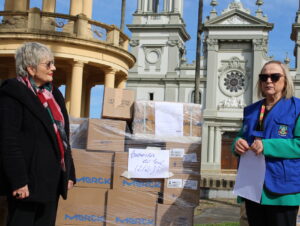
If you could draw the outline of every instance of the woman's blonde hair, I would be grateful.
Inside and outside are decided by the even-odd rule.
[[[288,67],[283,63],[280,61],[273,60],[264,64],[264,65],[262,68],[260,73],[262,73],[267,65],[271,64],[275,64],[279,65],[282,69],[285,76],[285,86],[283,91],[282,92],[282,96],[288,99],[292,97],[294,94],[294,86],[293,81],[290,75]],[[264,93],[262,92],[261,85],[261,81],[258,79],[256,86],[257,86],[257,94],[258,98],[265,97]]]

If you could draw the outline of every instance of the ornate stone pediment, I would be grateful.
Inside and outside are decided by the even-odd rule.
[[[251,21],[247,20],[246,19],[241,17],[238,15],[234,15],[230,17],[225,19],[224,20],[219,22],[219,24],[233,24],[231,25],[240,24],[251,24]]]
[[[274,25],[263,20],[262,19],[247,13],[239,10],[240,9],[236,9],[231,11],[230,11],[219,16],[212,18],[205,22],[205,27],[219,27],[231,25],[239,25],[247,27],[248,26],[259,26],[272,28],[273,26]]]

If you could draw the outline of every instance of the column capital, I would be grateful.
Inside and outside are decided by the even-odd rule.
[[[106,68],[103,70],[105,74],[115,74],[120,70],[118,70],[114,68],[108,67],[110,68]]]
[[[205,41],[207,45],[207,50],[212,51],[218,51],[218,39],[207,38]]]
[[[84,64],[88,63],[86,61],[76,60],[75,59],[72,63],[72,66],[75,67],[83,67],[84,65]]]
[[[266,51],[268,43],[268,40],[265,38],[262,38],[258,39],[253,39],[253,47],[254,51]]]

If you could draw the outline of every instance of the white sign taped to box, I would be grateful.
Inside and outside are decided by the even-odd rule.
[[[146,149],[129,149],[128,162],[128,174],[129,178],[169,178],[169,156],[170,158],[169,150]]]

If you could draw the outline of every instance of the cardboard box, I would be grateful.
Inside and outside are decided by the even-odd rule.
[[[158,102],[150,101],[136,101],[134,104],[134,108],[133,131],[134,134],[151,134],[155,135],[155,127],[160,125],[156,125],[155,120],[156,122],[155,115],[155,103]],[[201,105],[197,104],[187,103],[175,103],[179,105],[183,105],[183,136],[189,136],[202,137],[202,124],[203,120],[202,115],[202,109]],[[169,103],[167,102],[159,102],[162,103]]]
[[[56,225],[95,225],[99,226],[104,225],[105,221],[105,210],[107,193],[107,189],[87,188],[83,188],[75,187],[69,191],[68,198],[67,200],[60,199],[57,212]]]
[[[155,214],[156,210],[157,196],[150,193],[141,192],[135,191],[122,191],[110,190],[108,193],[106,225],[109,226],[116,225],[114,226],[140,225],[155,225]]]
[[[126,123],[125,121],[121,121],[105,119],[89,119],[88,121],[87,138],[87,142],[86,149],[91,150],[105,151],[124,152],[125,137]]]
[[[182,142],[178,141],[179,142],[166,142],[166,149],[170,150],[170,171],[177,174],[179,173],[200,174],[201,154],[201,140],[200,138],[198,139],[182,139]]]
[[[182,158],[174,158],[170,157],[169,167],[170,171],[171,172],[175,174],[179,174],[183,173],[188,174],[192,174],[199,175],[200,173],[200,163],[199,161],[193,162],[184,161],[184,159]]]
[[[132,118],[133,106],[133,105],[135,98],[135,92],[132,90],[121,89],[109,88],[105,88],[104,95],[102,111],[102,118],[119,119],[128,120]]]
[[[130,148],[137,149],[145,149],[151,147],[153,147],[159,149],[166,149],[166,144],[165,142],[158,139],[149,139],[142,137],[142,138],[134,136],[127,136],[125,140],[125,152],[128,152]]]
[[[128,179],[122,176],[123,172],[127,171],[128,169],[128,153],[123,152],[125,153],[116,153],[115,158],[114,172],[113,181],[113,189],[118,190],[126,190],[141,191],[156,192],[160,192],[162,191],[163,183],[164,183],[163,179]]]
[[[194,207],[183,207],[175,205],[170,205],[158,204],[157,207],[156,225],[161,226],[176,226],[180,225],[185,226],[193,226],[194,211]]]
[[[114,160],[114,153],[102,152],[97,152],[87,151],[83,149],[72,149],[72,154],[74,162],[76,169],[76,182],[77,180],[76,186],[80,187],[84,187],[110,189],[112,186],[113,164]]]
[[[184,139],[177,140],[177,142],[171,142],[167,141],[166,144],[166,149],[171,149],[169,150],[175,149],[175,150],[180,148],[184,155],[196,153],[197,157],[197,161],[200,161],[201,155],[201,138],[188,138]],[[177,157],[179,157],[178,155]],[[182,155],[181,157],[183,157]]]
[[[193,207],[198,206],[200,197],[200,174],[196,175],[186,174],[176,174],[171,177],[165,180],[163,192],[163,204],[167,204],[170,205],[175,204],[180,206],[189,207]]]

